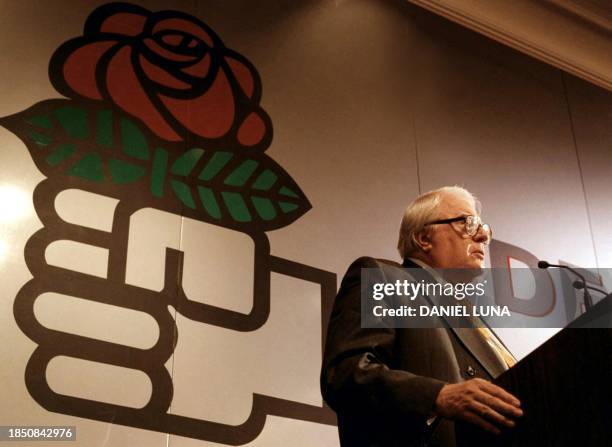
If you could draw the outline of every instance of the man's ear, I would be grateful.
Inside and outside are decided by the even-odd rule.
[[[429,228],[424,228],[415,234],[415,239],[419,247],[424,253],[428,253],[431,251],[432,247],[431,233]]]

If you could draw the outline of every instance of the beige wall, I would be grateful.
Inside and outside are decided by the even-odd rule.
[[[29,395],[24,382],[25,367],[36,346],[17,326],[13,312],[14,297],[31,276],[24,259],[24,245],[41,224],[30,201],[35,186],[43,179],[22,142],[8,130],[0,129],[0,185],[16,188],[27,205],[19,213],[13,204],[1,223],[3,250],[1,277],[4,290],[0,308],[0,378],[2,384],[0,418],[4,424],[77,425],[79,445],[215,446],[205,422],[220,424],[230,433],[250,417],[255,394],[269,397],[281,409],[266,418],[263,430],[248,445],[338,445],[336,430],[323,409],[318,387],[318,371],[321,354],[321,311],[329,301],[329,273],[342,276],[351,260],[362,255],[398,259],[394,246],[402,209],[420,192],[449,184],[463,184],[480,198],[496,238],[553,262],[560,260],[588,268],[612,268],[612,204],[609,193],[612,187],[612,98],[609,93],[399,1],[262,1],[229,1],[171,2],[171,7],[196,15],[213,28],[227,45],[252,60],[263,81],[262,105],[272,118],[275,138],[266,152],[290,174],[310,200],[313,209],[289,226],[267,233],[271,255],[300,264],[271,271],[270,316],[256,331],[244,332],[187,318],[174,308],[168,310],[177,321],[178,343],[166,366],[173,379],[174,397],[169,413],[203,421],[200,439],[77,417],[45,410]],[[185,252],[184,287],[189,299],[248,314],[258,292],[253,285],[254,261],[261,244],[244,234],[158,210],[144,208],[131,218],[126,283],[157,293],[163,286],[166,246]],[[100,2],[6,2],[2,2],[2,67],[0,117],[16,113],[43,99],[59,97],[48,80],[47,65],[52,52],[63,42],[80,34],[86,17]],[[49,327],[106,341],[146,348],[154,343],[160,332],[145,314],[68,298],[40,296],[35,315]],[[144,405],[153,385],[137,371],[63,357],[50,362],[46,378],[55,392],[134,407]],[[87,226],[112,221],[115,204],[85,192],[54,203],[59,213]],[[67,244],[47,253],[47,263],[104,277],[108,254]],[[546,339],[552,331],[505,330],[499,332],[519,358]],[[138,2],[153,11],[169,7],[169,2]]]

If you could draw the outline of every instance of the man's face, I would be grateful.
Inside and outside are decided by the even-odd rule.
[[[460,268],[480,269],[484,267],[485,250],[487,238],[481,227],[472,238],[465,233],[464,222],[455,222],[457,223],[431,225],[430,233],[431,248],[429,254],[432,267],[445,269]],[[477,214],[473,201],[468,197],[461,194],[448,193],[443,195],[438,209],[440,214],[437,220]]]

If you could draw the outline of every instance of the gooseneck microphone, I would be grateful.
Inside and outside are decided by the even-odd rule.
[[[541,269],[546,269],[550,267],[555,267],[567,269],[573,273],[581,279],[580,282],[584,291],[584,298],[585,310],[587,311],[593,306],[592,300],[588,289],[592,287],[587,286],[586,281],[583,275],[578,272],[574,269],[568,266],[555,264],[551,264],[541,259],[538,263],[538,267]],[[578,282],[577,280],[574,284]]]
[[[585,286],[581,281],[577,280],[573,282],[572,286],[577,289],[580,290],[585,288]],[[586,288],[590,290],[598,292],[604,294],[602,295],[607,295],[608,293],[601,289],[587,285],[586,284]]]

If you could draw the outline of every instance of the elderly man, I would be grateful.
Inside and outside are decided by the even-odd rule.
[[[454,420],[463,420],[495,433],[506,427],[514,427],[515,419],[523,416],[518,399],[489,381],[514,364],[512,356],[488,328],[470,329],[448,328],[396,329],[391,328],[375,329],[361,328],[360,285],[362,268],[386,270],[400,268],[398,263],[370,258],[360,258],[351,265],[342,282],[330,320],[321,376],[321,385],[324,398],[337,413],[341,446],[456,446]],[[432,269],[481,269],[484,265],[485,248],[491,238],[491,229],[480,221],[479,204],[472,194],[460,187],[446,187],[420,195],[406,210],[401,224],[398,248],[404,260],[403,267],[426,269],[435,274]]]

